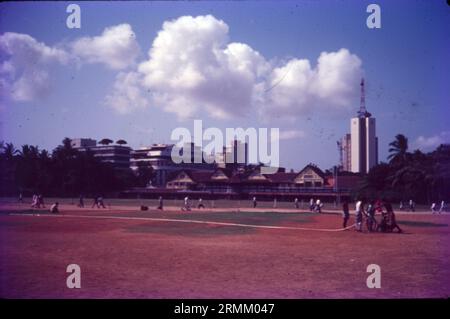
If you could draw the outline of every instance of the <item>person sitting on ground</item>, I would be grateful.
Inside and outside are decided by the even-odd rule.
[[[56,202],[55,203],[51,205],[50,209],[50,213],[59,213],[59,204],[60,203]]]

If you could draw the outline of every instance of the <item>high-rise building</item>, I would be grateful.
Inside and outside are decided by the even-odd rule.
[[[346,134],[342,139],[341,143],[342,151],[342,170],[345,171],[351,171],[351,134]]]
[[[361,102],[357,117],[351,119],[350,123],[351,131],[351,140],[350,142],[351,146],[350,150],[351,154],[351,171],[358,173],[368,173],[370,169],[378,163],[378,143],[376,135],[376,121],[366,109],[365,104],[364,79],[361,80]]]

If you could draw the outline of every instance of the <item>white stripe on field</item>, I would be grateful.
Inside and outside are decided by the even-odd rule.
[[[275,229],[282,229],[297,230],[312,231],[331,232],[335,232],[342,231],[353,228],[356,225],[354,224],[345,228],[333,229],[309,228],[295,227],[281,226],[259,225],[245,224],[233,223],[210,221],[193,220],[175,219],[161,218],[139,217],[112,216],[98,216],[76,215],[62,215],[56,214],[52,215],[48,214],[25,214],[13,213],[8,215],[17,216],[36,216],[43,217],[41,216],[52,217],[82,218],[105,219],[132,220],[151,221],[170,222],[193,223],[202,224],[206,224],[224,226],[228,226],[245,227],[252,228]]]

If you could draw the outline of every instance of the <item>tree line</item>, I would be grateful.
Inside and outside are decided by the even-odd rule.
[[[96,196],[100,194],[109,194],[138,186],[145,186],[152,176],[151,170],[144,168],[139,168],[137,175],[130,170],[116,170],[110,164],[101,162],[89,149],[85,152],[80,152],[73,148],[69,138],[65,138],[50,154],[46,149],[40,150],[38,146],[24,145],[17,150],[12,143],[0,142],[0,166],[2,172],[0,176],[0,196],[16,196],[20,193],[27,195],[34,193],[41,193],[47,196],[78,196],[82,194],[86,196]],[[122,145],[126,141],[120,140]]]
[[[389,151],[388,162],[382,162],[371,169],[368,174],[364,176],[362,182],[355,191],[355,196],[367,199],[384,198],[393,201],[407,201],[411,199],[419,203],[428,204],[432,202],[439,202],[442,200],[449,200],[450,196],[450,144],[442,144],[433,151],[428,153],[424,153],[418,149],[409,153],[408,139],[402,134],[398,134],[393,142],[389,144]]]

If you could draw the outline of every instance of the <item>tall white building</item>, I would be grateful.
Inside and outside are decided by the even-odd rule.
[[[370,169],[378,163],[378,141],[376,135],[376,121],[366,109],[365,104],[364,79],[361,80],[361,102],[360,109],[357,117],[351,119],[350,123],[351,133],[351,171],[357,173],[368,173]]]

